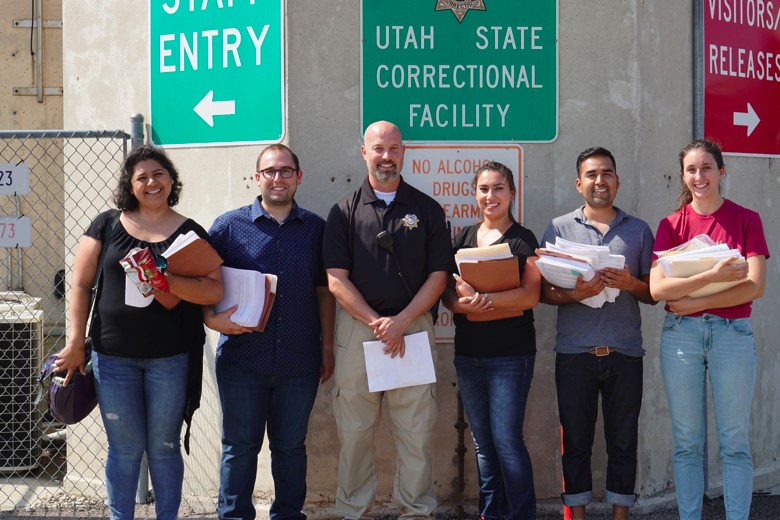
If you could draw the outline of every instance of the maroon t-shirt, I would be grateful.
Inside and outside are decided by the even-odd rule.
[[[654,251],[664,251],[680,245],[701,234],[707,234],[714,242],[727,244],[731,249],[738,249],[745,258],[762,255],[769,259],[769,253],[760,216],[757,212],[743,207],[725,198],[721,207],[710,215],[701,215],[695,212],[690,204],[662,220],[659,224],[655,239]],[[735,306],[708,310],[691,315],[698,316],[707,313],[730,319],[745,318],[750,317],[752,301]],[[658,259],[654,254],[654,260]]]

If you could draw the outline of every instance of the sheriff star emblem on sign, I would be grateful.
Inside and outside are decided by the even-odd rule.
[[[458,20],[460,24],[469,10],[479,10],[486,11],[484,0],[438,0],[435,9],[436,11],[451,10]]]
[[[403,217],[403,226],[411,230],[412,229],[417,228],[419,223],[419,219],[416,215],[412,214],[408,214]]]

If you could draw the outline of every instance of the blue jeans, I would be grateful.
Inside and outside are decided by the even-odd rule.
[[[274,483],[274,500],[270,509],[270,520],[305,519],[302,509],[306,496],[307,459],[305,442],[309,419],[319,385],[319,376],[294,377],[262,376],[217,357],[216,372],[223,418],[222,452],[218,506],[219,516],[222,520],[234,519],[249,520],[256,518],[252,498],[256,478],[257,458],[267,429],[271,457],[271,470]]]
[[[705,402],[706,398],[705,381],[708,371],[715,412],[716,426],[723,470],[724,501],[728,520],[747,520],[751,503],[752,487],[752,462],[749,443],[749,423],[756,373],[756,358],[751,324],[749,318],[727,319],[708,314],[698,317],[679,317],[666,313],[661,341],[661,368],[671,416],[675,444],[674,457],[674,472],[678,507],[681,520],[700,520],[704,485]]]
[[[187,393],[188,353],[157,359],[135,359],[112,356],[92,351],[92,361],[100,410],[108,442],[108,457],[106,463],[106,478],[111,520],[133,519],[134,515],[136,491],[142,457],[147,452],[151,479],[154,490],[156,515],[159,520],[173,520],[177,518],[181,497],[184,467],[180,447],[181,431]]]
[[[480,486],[479,513],[484,518],[513,520],[517,519],[532,520],[536,518],[536,503],[531,460],[523,438],[524,415],[535,363],[535,355],[480,358],[456,355],[454,360],[457,376],[458,387],[468,418],[474,442]]]
[[[631,506],[635,503],[635,487],[637,464],[638,422],[642,402],[643,359],[615,352],[602,357],[587,353],[573,354],[557,354],[555,373],[559,416],[563,432],[563,445],[562,466],[565,490],[562,496],[565,506],[582,506],[591,502],[593,496],[591,466],[591,458],[598,412],[599,393],[601,397],[607,456],[606,501],[612,505]]]

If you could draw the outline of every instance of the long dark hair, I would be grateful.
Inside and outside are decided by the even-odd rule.
[[[517,192],[515,186],[513,174],[510,168],[499,162],[495,161],[487,161],[480,166],[476,171],[472,183],[472,188],[476,194],[478,177],[484,172],[489,170],[499,173],[507,184],[512,194],[510,198],[509,217],[511,221],[516,222],[513,213],[515,201],[514,200]]]
[[[684,180],[684,160],[689,152],[696,149],[700,149],[712,155],[716,162],[718,170],[724,169],[724,164],[722,152],[718,143],[712,140],[704,138],[695,140],[689,143],[682,148],[679,153],[680,177],[682,190],[678,198],[678,205],[675,211],[679,211],[687,205],[692,202],[693,197]],[[720,194],[720,183],[718,187]]]
[[[172,188],[167,200],[168,206],[172,207],[178,204],[180,193],[183,185],[179,179],[179,174],[172,162],[163,150],[149,145],[142,145],[131,151],[122,165],[117,187],[114,193],[114,201],[118,209],[125,211],[132,211],[138,208],[138,201],[132,191],[132,178],[136,165],[145,160],[155,160],[168,172],[172,180]]]

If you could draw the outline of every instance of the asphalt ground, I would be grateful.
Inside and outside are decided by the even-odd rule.
[[[0,512],[0,519],[16,520],[45,519],[53,518],[65,520],[108,518],[108,511],[104,507],[97,511],[93,509],[80,511],[70,508],[61,510],[55,509],[32,511]],[[749,520],[780,520],[780,495],[765,493],[753,495]],[[630,518],[634,520],[674,520],[678,518],[676,509],[667,507],[653,508],[640,503],[632,512]],[[705,499],[703,507],[702,520],[727,520],[722,498],[711,499]],[[548,502],[539,504],[537,520],[563,520],[562,507]],[[472,511],[458,511],[453,509],[436,514],[436,520],[477,520],[477,515]],[[611,520],[611,510],[606,504],[596,503],[588,509],[587,520]],[[306,511],[310,520],[338,520],[338,518],[326,509]],[[136,518],[141,519],[155,518],[153,505],[138,505],[136,511]],[[180,519],[191,519],[214,520],[218,519],[216,513],[205,514],[182,511]],[[395,512],[384,512],[370,515],[369,520],[395,520],[399,515]],[[268,519],[268,514],[260,510],[257,515],[258,520]]]
[[[760,495],[754,495],[751,505],[749,520],[780,520],[780,496],[765,494]],[[652,511],[643,512],[641,506],[631,513],[630,518],[634,520],[674,520],[679,518],[676,508],[663,508]],[[726,514],[722,497],[712,499],[706,499],[703,505],[702,520],[726,520]],[[611,520],[611,510],[604,507],[599,507],[587,512],[587,520]],[[559,512],[542,511],[537,516],[537,520],[561,520],[564,516]]]

